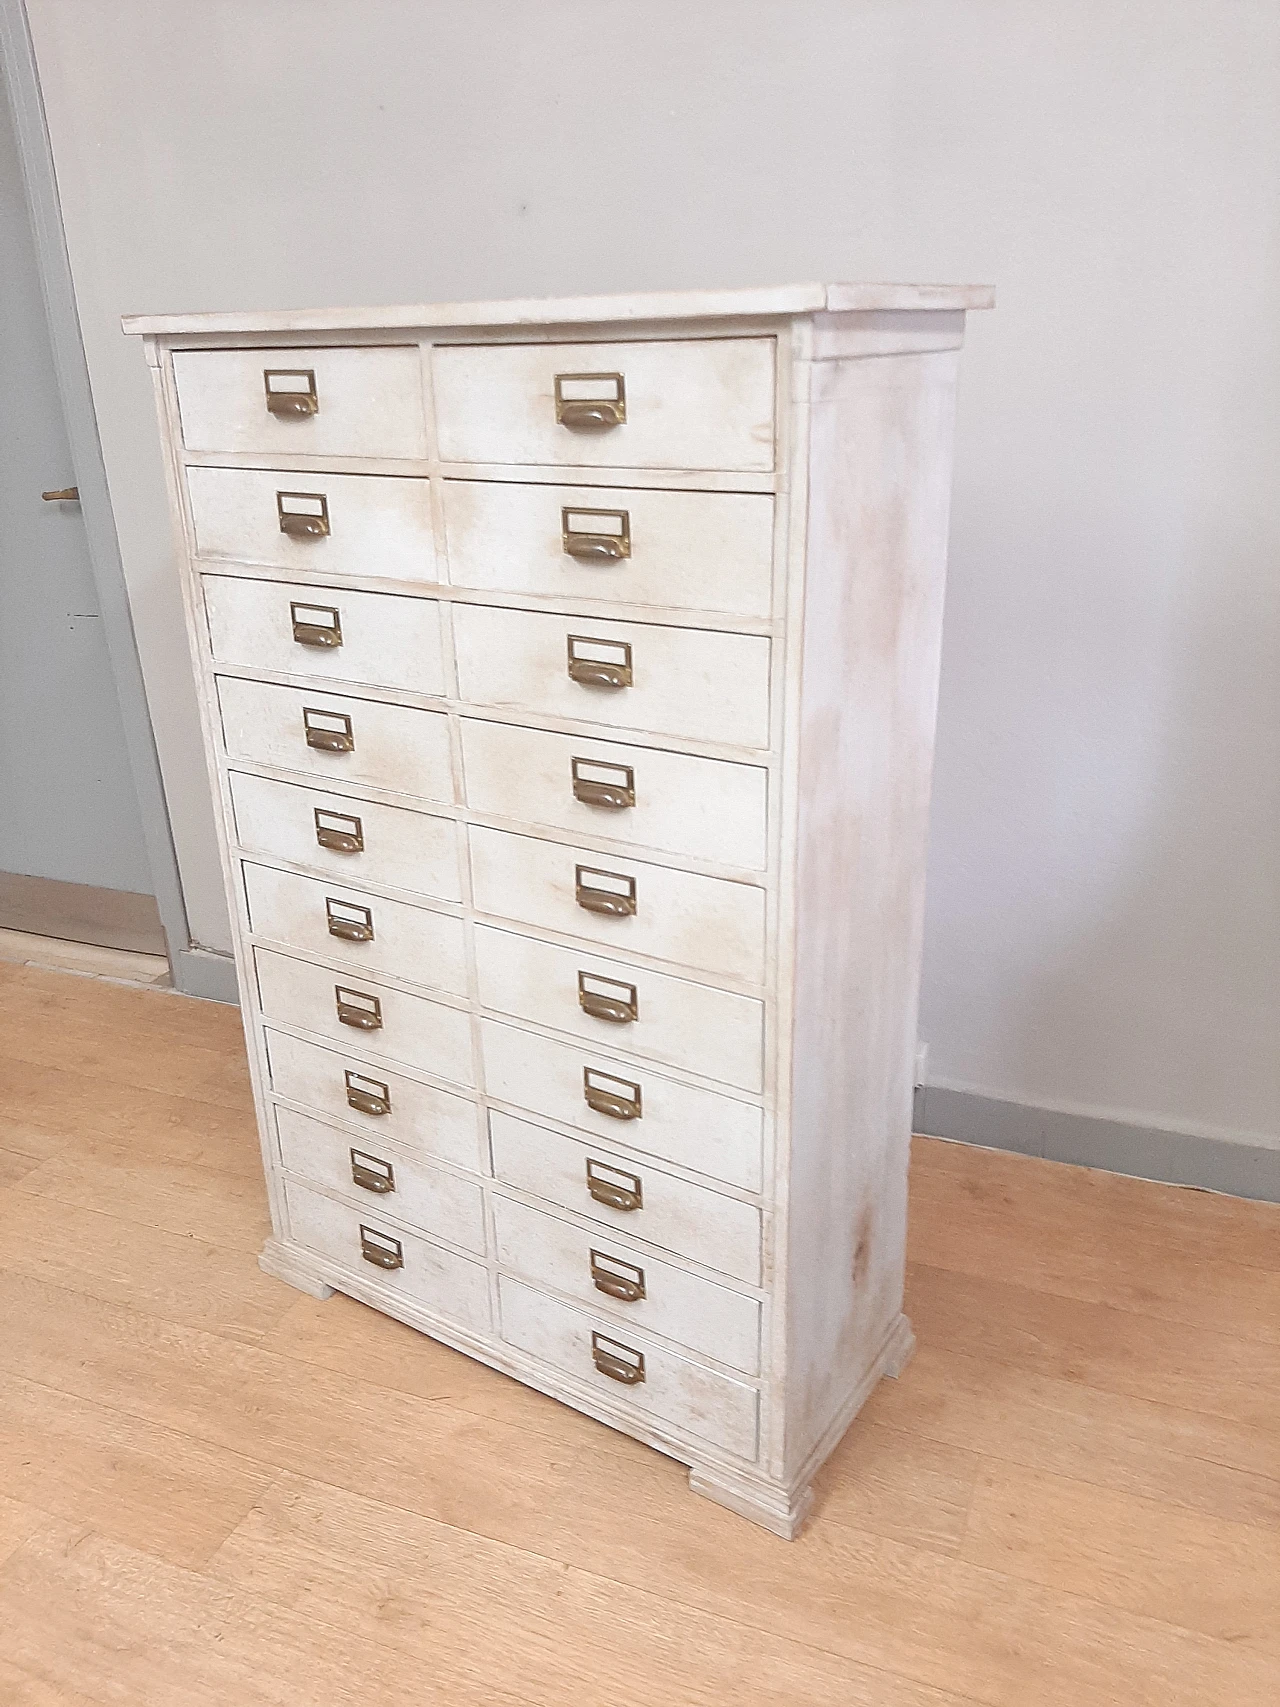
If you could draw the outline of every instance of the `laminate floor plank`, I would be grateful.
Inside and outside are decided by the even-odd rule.
[[[381,1642],[403,1653],[408,1673],[443,1659],[489,1689],[507,1688],[535,1707],[625,1699],[629,1707],[706,1707],[741,1699],[760,1707],[943,1707],[960,1699],[947,1692],[905,1682],[743,1623],[703,1614],[651,1592],[406,1512],[396,1504],[376,1502],[290,1476],[273,1485],[213,1558],[211,1573],[253,1597],[315,1616],[365,1642]]]
[[[1270,1219],[1270,1238],[1235,1238],[1231,1223],[1164,1212],[1109,1189],[1115,1176],[1066,1167],[1063,1193],[1049,1193],[1022,1157],[1001,1156],[989,1168],[983,1165],[917,1166],[913,1180],[911,1256],[928,1266],[980,1278],[997,1278],[1015,1270],[1020,1285],[1093,1304],[1102,1304],[1213,1332],[1228,1321],[1233,1335],[1280,1345],[1280,1214],[1255,1217],[1251,1231],[1261,1235]],[[1169,1191],[1168,1197],[1204,1195]]]
[[[0,1657],[0,1701],[7,1707],[111,1707],[105,1697],[92,1698],[82,1693],[34,1676]]]
[[[194,1567],[206,1562],[268,1487],[275,1472],[223,1449],[208,1449],[189,1436],[148,1423],[117,1410],[41,1386],[8,1372],[0,1383],[0,1485],[37,1512],[92,1526],[107,1536],[172,1563]]]
[[[0,1147],[0,1188],[15,1183],[40,1165],[40,1158]]]
[[[1280,1463],[1280,1345],[1234,1335],[1225,1324],[1212,1335],[1152,1316],[1039,1291],[1011,1280],[972,1276],[916,1263],[908,1271],[907,1307],[919,1341],[1105,1390],[1247,1424],[1273,1443],[1274,1463]]]

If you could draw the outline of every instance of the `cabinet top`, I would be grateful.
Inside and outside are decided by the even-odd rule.
[[[154,335],[371,331],[398,329],[532,326],[748,318],[825,312],[948,311],[992,308],[995,300],[992,287],[973,285],[802,283],[782,286],[397,306],[240,312],[128,315],[121,321],[126,335]]]

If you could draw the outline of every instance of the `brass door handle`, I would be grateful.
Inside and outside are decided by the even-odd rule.
[[[77,485],[62,489],[48,490],[41,493],[42,500],[47,502],[78,501],[80,496]]]
[[[628,1121],[642,1118],[642,1102],[641,1087],[637,1084],[612,1078],[588,1068],[583,1069],[583,1092],[585,1101],[593,1111],[617,1120]]]
[[[383,1028],[383,1021],[380,999],[335,985],[336,1011],[339,1022],[356,1029],[371,1031]]]
[[[629,667],[602,661],[571,657],[568,663],[568,674],[571,679],[583,685],[604,687],[612,689],[622,689],[632,685],[632,672]]]
[[[263,376],[267,411],[280,419],[299,419],[311,417],[318,412],[319,404],[314,370],[263,370]],[[273,385],[273,381],[302,382],[301,387],[297,384]]]
[[[352,720],[349,715],[304,707],[303,716],[306,744],[312,749],[334,753],[349,753],[355,751],[355,744]]]
[[[608,535],[573,532],[566,534],[563,548],[566,554],[577,559],[590,562],[607,561],[619,561],[628,555],[621,540]]]
[[[633,897],[604,894],[597,891],[580,889],[577,894],[577,903],[585,909],[608,916],[621,917],[629,916],[635,913],[635,902]]]
[[[360,1228],[362,1257],[368,1262],[385,1270],[397,1270],[404,1266],[402,1241],[363,1225]]]
[[[313,540],[328,536],[331,532],[326,494],[277,490],[277,510],[280,531],[290,537],[306,540]],[[286,500],[291,501],[294,507],[288,507]],[[308,507],[298,508],[300,504]]]
[[[607,916],[620,918],[635,915],[637,911],[637,887],[635,878],[609,872],[602,869],[577,866],[575,870],[575,900],[583,909]]]
[[[633,791],[610,784],[576,777],[573,782],[573,796],[581,803],[612,809],[624,809],[635,805]]]
[[[329,916],[328,931],[332,936],[353,942],[364,943],[374,940],[374,933],[372,927],[359,921]]]
[[[592,1353],[594,1365],[598,1372],[624,1384],[635,1385],[645,1382],[645,1359],[642,1353],[634,1352],[626,1347],[619,1347],[619,1351],[625,1351],[630,1354],[625,1357],[611,1349],[612,1343],[593,1331],[592,1340]]]
[[[631,1186],[622,1185],[614,1179],[592,1171],[605,1166],[589,1158],[586,1164],[586,1182],[589,1193],[594,1201],[620,1212],[634,1212],[643,1207],[642,1184],[639,1176],[618,1174],[618,1178],[631,1180]],[[609,1170],[616,1174],[618,1170]]]
[[[572,430],[598,431],[611,429],[626,421],[625,379],[621,373],[579,373],[555,375],[555,415],[558,423]]]
[[[354,1147],[349,1150],[353,1183],[363,1189],[378,1194],[389,1194],[395,1191],[394,1170],[392,1164],[382,1159],[360,1151]]]
[[[580,990],[579,999],[582,1010],[592,1017],[617,1024],[632,1023],[636,1017],[633,1007],[629,1003],[589,990]]]
[[[346,1100],[349,1106],[359,1112],[374,1117],[387,1116],[391,1110],[389,1087],[386,1083],[372,1080],[347,1068],[344,1073]]]
[[[336,607],[311,606],[294,601],[290,605],[293,638],[296,643],[314,648],[333,649],[340,648],[343,643],[340,612]]]
[[[596,1289],[609,1296],[623,1302],[635,1302],[643,1300],[646,1295],[644,1272],[642,1268],[611,1257],[604,1253],[592,1250],[590,1254],[590,1271],[593,1284]]]
[[[361,852],[364,848],[362,821],[358,816],[329,813],[317,807],[313,813],[317,842],[322,847],[345,854]]]
[[[625,422],[625,409],[619,402],[606,400],[590,401],[577,400],[563,402],[560,407],[559,419],[561,424],[575,430],[607,430]]]
[[[324,538],[330,531],[323,518],[316,516],[303,515],[292,512],[286,512],[280,516],[280,531],[291,537],[306,539]]]

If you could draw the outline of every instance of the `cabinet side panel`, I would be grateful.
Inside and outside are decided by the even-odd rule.
[[[812,369],[810,483],[799,750],[799,816],[793,897],[795,981],[792,1053],[786,1460],[788,1475],[797,1475],[856,1400],[901,1313],[911,1103],[918,1002],[925,858],[949,511],[956,351],[817,361]]]

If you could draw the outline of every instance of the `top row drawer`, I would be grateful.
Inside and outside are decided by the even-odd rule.
[[[431,354],[439,459],[450,463],[768,472],[773,467],[774,371],[772,338],[739,338],[621,343],[440,345]],[[172,355],[185,446],[193,452],[424,460],[429,456],[421,351],[415,346],[389,347],[181,350]]]

